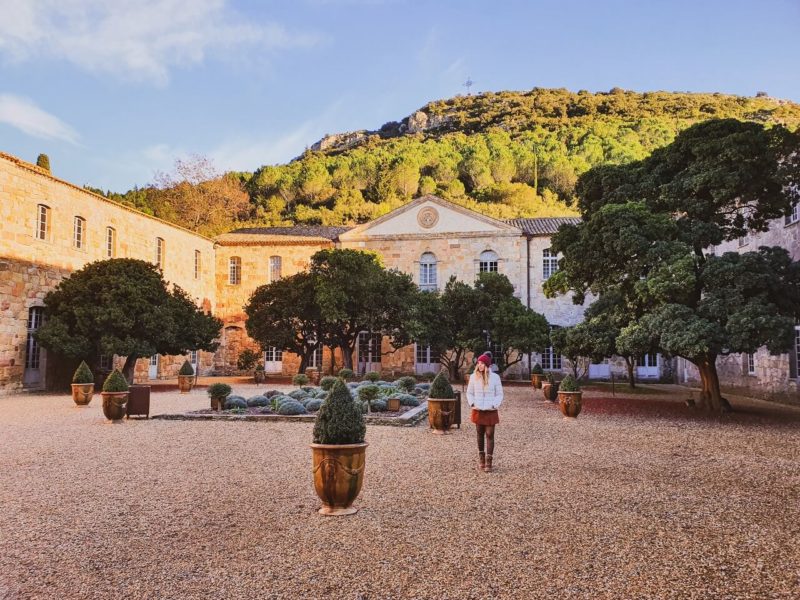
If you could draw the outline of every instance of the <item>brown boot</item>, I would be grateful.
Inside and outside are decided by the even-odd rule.
[[[485,465],[483,469],[486,473],[492,472],[493,468],[492,467],[492,458],[493,458],[491,454],[487,454],[486,456],[486,460]]]
[[[479,463],[478,470],[484,470],[485,468],[486,460],[485,455],[486,457],[485,452],[479,452]]]

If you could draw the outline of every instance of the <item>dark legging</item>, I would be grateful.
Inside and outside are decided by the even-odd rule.
[[[494,445],[494,437],[495,425],[476,425],[477,431],[479,452],[484,452],[484,447],[487,454],[493,455]],[[486,445],[484,446],[484,435],[486,440]]]

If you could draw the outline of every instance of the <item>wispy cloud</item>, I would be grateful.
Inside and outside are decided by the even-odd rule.
[[[0,55],[13,62],[23,62],[41,57],[66,60],[87,71],[108,74],[124,79],[166,84],[171,68],[202,63],[208,55],[236,48],[247,47],[263,51],[294,46],[308,46],[317,43],[319,38],[312,34],[289,31],[277,23],[253,23],[236,14],[229,6],[227,0],[116,0],[112,2],[103,0],[0,0]]]
[[[9,94],[0,94],[0,123],[5,123],[29,135],[40,138],[65,141],[77,145],[79,136],[75,130],[55,116],[40,108],[29,99]]]

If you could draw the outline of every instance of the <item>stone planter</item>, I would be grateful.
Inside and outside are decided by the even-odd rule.
[[[536,389],[541,389],[542,387],[543,379],[543,375],[541,374],[532,374],[531,377],[531,382],[532,386]]]
[[[256,370],[254,373],[254,382],[257,384],[265,383],[266,381],[266,372],[261,370]]]
[[[305,373],[308,378],[311,385],[318,385],[320,381],[321,376],[319,368],[310,367],[305,370]]]
[[[180,393],[189,393],[193,387],[194,383],[195,375],[178,375],[178,382]]]
[[[438,399],[428,398],[428,412],[429,424],[434,434],[443,435],[450,433],[449,429],[455,416],[455,409],[456,399]]]
[[[555,402],[558,398],[558,390],[561,382],[556,382],[552,383],[545,381],[542,384],[542,390],[544,397],[545,401]]]
[[[126,406],[129,392],[100,392],[103,399],[103,412],[107,419],[114,421],[122,420],[126,413]]]
[[[394,412],[399,411],[401,406],[400,398],[389,398],[387,401],[387,410]]]
[[[72,392],[72,398],[76,405],[81,406],[85,406],[89,404],[93,397],[94,383],[86,384],[75,384],[71,384]]]
[[[565,417],[572,418],[576,418],[582,410],[582,392],[567,392],[559,391],[558,394],[559,406],[562,413]]]
[[[353,514],[359,510],[351,506],[360,492],[363,482],[367,443],[354,444],[333,445],[323,444],[311,444],[312,453],[314,482],[315,490],[323,505],[318,512],[323,515],[338,516]]]

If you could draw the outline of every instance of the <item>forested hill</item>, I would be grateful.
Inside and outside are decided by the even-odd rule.
[[[661,92],[637,93],[615,88],[606,93],[572,92],[563,89],[536,89],[526,92],[497,92],[433,101],[400,122],[390,122],[377,129],[326,136],[298,158],[284,165],[265,166],[252,173],[231,173],[219,181],[200,183],[209,172],[184,162],[184,172],[159,180],[158,185],[110,196],[167,219],[212,235],[243,224],[286,225],[300,222],[333,225],[358,224],[380,216],[420,194],[431,193],[497,218],[556,216],[575,214],[567,205],[578,176],[596,164],[628,162],[648,156],[655,148],[668,144],[681,129],[710,118],[730,118],[783,125],[793,130],[800,126],[800,105],[760,94],[756,97]]]

